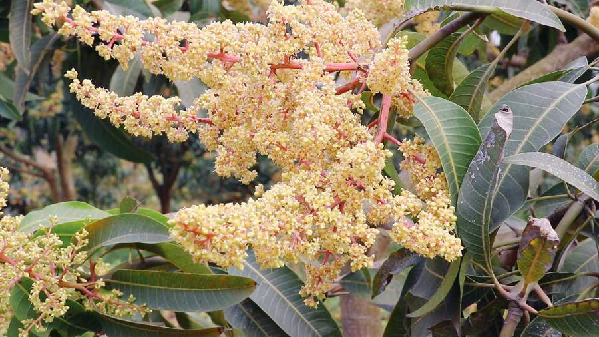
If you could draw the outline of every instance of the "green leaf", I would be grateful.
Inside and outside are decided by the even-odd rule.
[[[564,160],[547,153],[533,152],[513,155],[505,159],[506,163],[518,165],[523,165],[541,169],[553,175],[574,186],[584,193],[595,200],[599,201],[599,183],[587,173]]]
[[[22,117],[16,108],[13,104],[7,101],[5,101],[0,98],[0,116],[4,117],[11,120],[20,121],[22,120]]]
[[[140,17],[141,18],[146,18],[154,16],[151,8],[147,1],[148,0],[106,0],[108,3],[116,5],[122,8],[128,12],[124,13],[117,13],[120,14],[132,14]]]
[[[594,176],[597,171],[599,171],[599,144],[592,144],[584,149],[580,155],[578,160],[577,167],[588,173],[590,175]]]
[[[141,59],[138,54],[136,57],[129,61],[128,68],[129,69],[125,70],[121,67],[117,67],[111,78],[109,89],[114,92],[120,96],[128,96],[133,94],[138,79],[142,69],[142,64]]]
[[[138,206],[138,201],[130,197],[126,197],[120,202],[119,207],[119,212],[122,213],[135,213],[136,210]]]
[[[13,98],[15,89],[15,83],[4,73],[0,71],[0,100],[8,100]],[[26,97],[26,101],[40,100],[45,98],[31,93],[27,93]]]
[[[169,261],[183,272],[201,274],[212,274],[209,267],[204,264],[195,262],[192,256],[183,249],[180,245],[170,242],[164,242],[166,243],[152,244],[135,244],[136,248],[150,252],[160,256]]]
[[[371,298],[374,298],[385,291],[386,287],[391,283],[393,276],[425,259],[421,256],[410,252],[404,249],[391,253],[378,270],[373,279],[372,294]]]
[[[83,228],[87,225],[95,221],[90,219],[76,221],[63,223],[53,227],[51,233],[56,234],[63,243],[61,247],[66,247],[70,245],[73,237],[79,230]],[[45,235],[45,233],[41,231],[37,231],[33,236],[36,237]]]
[[[58,220],[57,224],[88,219],[101,219],[110,216],[110,214],[85,203],[76,201],[72,201],[70,202],[63,202],[51,205],[37,211],[33,211],[26,215],[21,222],[18,230],[22,232],[33,232],[40,228],[45,228],[50,226],[49,216],[56,216]]]
[[[32,82],[44,60],[48,58],[51,54],[49,53],[53,50],[53,46],[60,36],[59,33],[45,36],[37,41],[31,46],[30,59],[30,64],[26,67],[20,67],[16,73],[15,86],[13,100],[18,112],[23,113],[25,109],[25,100],[31,86]]]
[[[498,101],[492,111],[496,111],[504,105],[508,105],[513,112],[513,131],[508,141],[505,152],[505,157],[519,153],[537,151],[542,147],[558,136],[567,122],[580,108],[587,92],[586,85],[576,85],[563,82],[546,82],[531,85],[520,88],[511,92]],[[498,182],[497,196],[492,205],[492,216],[490,224],[490,232],[494,231],[499,225],[522,207],[527,199],[529,184],[529,169],[508,163],[501,165],[501,175]],[[487,134],[493,122],[493,115],[486,115],[479,125],[482,136]]]
[[[523,232],[521,241],[519,245],[517,265],[519,270],[522,275],[526,285],[539,281],[551,267],[559,244],[559,237],[546,218],[539,219],[531,218],[528,223]]]
[[[85,228],[89,234],[88,237],[89,242],[86,249],[92,252],[101,247],[114,245],[124,243],[159,243],[172,241],[168,232],[168,228],[159,222],[149,217],[137,214],[121,214],[104,218],[96,221],[86,226]]]
[[[494,124],[470,165],[459,193],[457,208],[457,231],[464,245],[472,255],[474,260],[488,262],[491,246],[489,225],[490,227],[492,206],[497,194],[497,189],[500,172],[500,165],[503,159],[508,139],[512,131],[513,122],[512,113],[508,106],[504,106],[499,112],[495,114]]]
[[[168,328],[160,325],[147,323],[148,322],[136,322],[105,315],[99,315],[104,334],[110,337],[220,337],[225,330],[224,328],[220,327],[197,330],[187,330]]]
[[[557,6],[555,7],[560,7],[577,15],[583,18],[587,18],[589,11],[589,6],[590,0],[553,0],[550,2]]]
[[[565,303],[546,309],[540,311],[539,316],[544,318],[550,326],[565,334],[578,337],[594,337],[599,335],[599,315],[596,314],[599,312],[599,298],[595,298],[577,302]]]
[[[441,41],[428,51],[425,68],[429,77],[435,79],[434,84],[437,88],[447,96],[451,95],[454,89],[453,70],[453,65],[460,45],[463,39],[461,38],[462,34],[458,33],[453,33]]]
[[[195,79],[187,81],[174,81],[175,85],[177,88],[178,94],[181,99],[184,106],[188,108],[192,106],[196,98],[197,98],[207,90],[207,86],[198,79]]]
[[[596,247],[595,241],[592,239],[586,239],[577,246],[569,250],[563,261],[563,264],[560,269],[560,272],[580,273],[589,272],[597,272],[599,269],[599,254]],[[570,295],[578,295],[585,289],[596,282],[596,278],[592,276],[583,276],[571,281],[559,284],[556,290],[556,299],[560,300],[569,296]]]
[[[523,337],[561,337],[561,333],[551,327],[544,318],[537,316],[525,327],[520,336]]]
[[[235,275],[249,277],[255,280],[258,285],[255,291],[250,297],[267,314],[288,334],[292,336],[342,336],[337,325],[326,308],[322,305],[315,309],[306,306],[303,301],[304,299],[299,295],[300,289],[303,285],[300,279],[289,268],[285,267],[274,269],[262,269],[255,261],[254,253],[250,251],[248,258],[244,263],[244,269],[240,271],[235,268],[230,268],[229,273]]]
[[[409,0],[405,2],[407,9],[414,12],[433,10],[451,10],[472,11],[493,14],[499,14],[506,13],[520,18],[529,20],[544,25],[555,28],[561,31],[565,31],[565,29],[557,16],[547,8],[535,0],[521,0],[517,1],[509,0],[462,0],[458,1],[448,0]]]
[[[7,336],[13,337],[14,335],[15,337],[20,336],[19,334],[21,329],[25,329],[25,327],[17,318],[13,316],[8,327],[7,334]],[[29,332],[28,337],[45,337],[49,336],[50,332],[51,331],[47,330],[43,332],[31,331]]]
[[[157,0],[159,1],[154,1],[152,4],[158,8],[164,17],[166,17],[174,13],[180,9],[183,4],[184,0]]]
[[[236,305],[225,310],[226,319],[232,326],[242,331],[246,337],[283,337],[288,336],[256,303],[249,299],[247,299]]]
[[[24,69],[28,67],[30,63],[31,26],[32,22],[31,17],[31,11],[33,0],[16,0],[11,2],[11,8],[9,16],[9,35],[11,47],[19,66]]]
[[[387,158],[385,164],[385,166],[383,171],[386,176],[393,180],[395,184],[394,187],[393,193],[395,194],[399,194],[403,188],[403,183],[397,171],[394,163],[392,158]]]
[[[370,299],[372,293],[370,271],[366,268],[362,269],[348,274],[341,279],[339,283],[346,291],[353,295],[361,297],[366,299]]]
[[[442,282],[431,297],[423,306],[407,315],[409,317],[413,318],[422,316],[429,313],[435,309],[445,298],[451,289],[457,277],[460,267],[461,259],[457,259],[451,263],[447,272],[443,278]]]
[[[30,302],[29,297],[31,291],[33,286],[33,281],[30,279],[25,277],[20,280],[10,291],[10,306],[12,311],[16,318],[22,321],[24,320],[37,318],[40,315],[35,310],[32,303]]]
[[[476,121],[479,118],[484,96],[487,90],[489,81],[495,70],[496,63],[483,65],[471,72],[455,89],[449,99],[466,110]]]
[[[111,289],[117,289],[123,293],[125,298],[131,295],[135,297],[136,304],[145,304],[149,309],[169,310],[185,312],[207,311],[222,310],[240,302],[251,294],[255,288],[256,282],[249,278],[229,275],[196,274],[192,273],[176,273],[159,271],[122,269],[117,271],[105,282]]]
[[[92,331],[97,332],[101,331],[101,327],[100,323],[95,315],[87,310],[80,304],[72,300],[67,300],[66,304],[69,308],[66,314],[60,317],[56,317],[50,325],[51,328],[59,332],[63,336],[78,336],[88,331]]]
[[[478,148],[481,142],[481,137],[475,123],[465,110],[459,106],[453,103],[443,99],[435,97],[427,97],[421,99],[414,109],[414,114],[423,124],[426,130],[439,154],[448,183],[450,190],[453,204],[455,205],[460,185],[463,179],[468,167]]]
[[[88,138],[102,149],[107,151],[122,159],[137,163],[147,163],[154,160],[152,154],[134,145],[129,138],[127,138],[121,130],[116,128],[108,121],[97,118],[92,111],[84,107],[79,102],[73,101],[73,108],[75,118]]]

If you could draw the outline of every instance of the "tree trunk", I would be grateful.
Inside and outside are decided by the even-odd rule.
[[[62,136],[58,135],[56,143],[57,164],[62,192],[62,201],[67,201],[76,200],[76,192],[72,170],[72,164],[76,149],[78,140],[78,136],[72,135],[67,136],[66,142]]]

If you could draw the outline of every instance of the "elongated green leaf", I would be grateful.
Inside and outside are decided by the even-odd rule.
[[[37,211],[33,211],[26,215],[21,222],[19,227],[19,231],[24,232],[33,232],[38,229],[50,226],[49,216],[56,216],[58,220],[57,224],[88,219],[101,219],[110,216],[110,214],[85,203],[76,201],[72,201],[70,202],[63,202],[51,205]]]
[[[165,243],[153,244],[134,244],[138,249],[145,250],[163,257],[182,271],[189,273],[204,274],[212,274],[209,267],[204,264],[194,262],[193,258],[189,253],[185,252],[181,246],[175,243],[169,242],[163,242]]]
[[[491,111],[496,111],[504,105],[508,105],[513,113],[513,130],[506,147],[505,156],[528,152],[537,151],[556,137],[570,118],[577,112],[584,100],[587,91],[585,85],[578,85],[562,82],[545,82],[526,86],[513,91],[502,98]],[[522,207],[527,197],[529,186],[529,178],[528,169],[509,163],[504,163],[501,168],[501,175],[498,182],[498,188],[492,208],[492,216],[490,224],[490,231],[497,229],[499,225]],[[487,114],[479,125],[482,135],[486,135],[489,131],[493,121],[493,116]]]
[[[11,48],[20,67],[25,69],[29,66],[30,62],[31,27],[31,11],[33,0],[21,0],[17,1],[12,1],[9,17],[9,35]]]
[[[371,279],[370,273],[367,268],[363,268],[363,269],[350,273],[341,279],[339,283],[346,291],[353,295],[361,297],[366,299],[370,299],[372,294]]]
[[[566,303],[562,304],[540,311],[539,316],[544,318],[550,326],[565,334],[578,337],[594,337],[599,335],[599,315],[596,314],[599,312],[599,298],[594,298],[582,301]]]
[[[39,315],[35,310],[32,304],[29,299],[29,295],[33,286],[33,281],[28,278],[22,278],[10,291],[10,303],[11,309],[14,315],[20,320],[33,319],[38,317]]]
[[[414,109],[414,114],[425,126],[426,130],[439,154],[448,183],[450,190],[453,204],[455,205],[460,185],[463,179],[468,167],[478,148],[481,142],[481,138],[475,123],[466,111],[458,105],[443,99],[435,97],[427,97],[421,99]]]
[[[183,4],[183,0],[159,0],[153,2],[153,5],[157,7],[160,11],[162,15],[166,17],[174,13],[181,8],[182,4]]]
[[[578,160],[577,167],[588,173],[589,175],[594,176],[599,169],[599,144],[592,144],[585,148],[581,154]]]
[[[169,328],[159,325],[143,322],[136,322],[105,315],[99,315],[104,334],[109,337],[220,337],[225,330],[225,329],[221,327],[197,330],[186,330]]]
[[[22,120],[22,117],[16,108],[12,103],[5,101],[0,97],[0,116],[1,116],[8,119],[13,120],[19,121]]]
[[[121,214],[104,218],[96,221],[86,226],[85,228],[89,234],[88,237],[89,242],[86,247],[91,253],[103,246],[109,246],[124,243],[145,243],[149,244],[167,242],[172,241],[169,235],[168,230],[164,225],[149,217],[136,214]]]
[[[438,89],[446,95],[450,96],[454,90],[453,65],[460,45],[463,39],[461,38],[462,34],[459,33],[455,33],[450,35],[432,48],[429,51],[426,58],[426,71],[429,77],[435,79],[434,84]]]
[[[404,249],[391,253],[389,256],[383,263],[374,276],[372,290],[372,298],[376,297],[384,291],[395,275],[423,260],[423,257],[412,253]]]
[[[592,178],[588,173],[559,158],[547,153],[531,152],[529,153],[521,153],[505,158],[505,162],[510,164],[521,165],[538,168],[548,172],[552,174],[575,187],[592,198],[599,201],[599,183]]]
[[[563,265],[559,271],[564,272],[576,273],[591,272],[595,272],[599,270],[599,257],[595,242],[592,238],[585,240],[577,246],[568,251],[564,259]],[[578,296],[583,290],[596,282],[596,278],[591,276],[583,276],[571,281],[560,283],[556,288],[554,299],[560,300],[572,295]]]
[[[495,115],[494,124],[470,165],[459,193],[457,208],[457,231],[464,245],[472,255],[474,260],[488,262],[491,247],[489,225],[490,227],[492,207],[495,198],[500,174],[500,168],[509,137],[512,132],[513,122],[512,113],[509,107],[505,106]]]
[[[120,10],[125,11],[122,13],[114,13],[117,14],[128,14],[137,16],[141,18],[146,18],[154,16],[151,8],[147,0],[107,0],[106,3],[113,4],[118,6]]]
[[[307,307],[299,293],[302,283],[300,279],[287,267],[275,269],[263,269],[256,263],[253,252],[249,252],[249,257],[244,263],[244,269],[241,271],[233,267],[228,271],[234,275],[249,277],[255,280],[259,284],[250,298],[266,312],[287,334],[293,336],[341,336],[340,330],[328,311],[321,305],[315,309]]]
[[[543,317],[536,317],[526,326],[522,332],[521,337],[561,337],[562,335],[560,332],[552,328]]]
[[[130,60],[127,71],[120,67],[117,68],[113,74],[110,81],[110,90],[114,92],[120,96],[128,96],[133,94],[138,78],[141,73],[142,67],[141,57],[137,56],[131,60]]]
[[[72,300],[67,300],[66,304],[69,308],[66,314],[60,317],[56,317],[50,325],[51,328],[59,332],[63,336],[78,336],[88,331],[98,332],[101,331],[101,325],[97,318],[93,313],[88,311],[80,304]]]
[[[445,298],[451,289],[457,277],[460,267],[461,259],[458,259],[450,264],[449,268],[443,279],[441,283],[429,300],[425,304],[415,311],[414,311],[406,316],[410,317],[419,317],[429,313],[435,309]]]
[[[124,134],[121,130],[116,128],[107,121],[98,118],[88,109],[84,107],[78,102],[73,99],[72,101],[75,118],[80,125],[84,132],[90,140],[101,148],[113,154],[118,157],[132,162],[141,163],[151,162],[154,158],[150,153],[134,145]]]
[[[188,81],[176,81],[174,82],[177,88],[178,94],[181,99],[184,106],[188,108],[192,105],[196,98],[197,98],[203,93],[207,90],[207,86],[198,79],[193,79]]]
[[[224,309],[240,302],[251,294],[256,286],[256,282],[249,278],[229,275],[221,275],[165,272],[161,271],[139,270],[130,270],[122,269],[115,272],[110,279],[106,281],[107,285],[124,293],[126,297],[133,295],[137,304],[145,304],[149,309],[169,310],[185,312],[206,311],[211,311]]]
[[[462,0],[458,1],[446,0],[409,0],[405,2],[407,9],[415,12],[429,10],[433,9],[438,10],[452,10],[473,11],[494,14],[503,12],[517,17],[535,22],[564,31],[566,31],[559,19],[547,8],[535,0],[520,0],[516,1],[510,0]]]
[[[26,328],[17,318],[13,316],[8,327],[7,334],[7,336],[11,336],[9,337],[15,336],[19,336],[20,337],[20,331]],[[31,331],[29,332],[28,337],[47,337],[49,336],[51,331],[49,330],[43,331],[45,332]]]
[[[50,53],[53,49],[53,46],[60,36],[59,33],[45,36],[33,44],[31,48],[30,59],[30,64],[25,68],[19,68],[16,74],[14,95],[13,100],[18,112],[23,113],[25,109],[25,99],[29,91],[31,84],[41,65],[44,60],[49,58]]]
[[[463,108],[476,120],[479,118],[484,96],[487,90],[488,83],[495,70],[496,63],[483,65],[471,72],[455,89],[449,99]]]
[[[14,81],[9,78],[5,73],[0,72],[0,100],[9,100],[14,97],[15,85]],[[25,101],[40,100],[45,98],[31,93],[27,93]]]
[[[538,219],[532,217],[529,221],[522,234],[522,238],[519,247],[517,264],[519,270],[522,275],[526,285],[540,280],[551,267],[559,244],[559,237],[546,218]]]
[[[251,299],[247,299],[238,304],[225,310],[226,319],[232,326],[242,331],[246,337],[283,337],[288,336],[279,326],[275,324],[269,316],[256,304]]]

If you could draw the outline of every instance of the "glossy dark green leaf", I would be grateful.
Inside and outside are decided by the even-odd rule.
[[[125,70],[121,67],[117,67],[111,78],[109,89],[114,92],[120,96],[128,96],[133,94],[136,84],[142,69],[142,65],[141,58],[137,56],[129,61],[128,68],[129,69]]]
[[[68,337],[73,336],[78,336],[88,331],[98,332],[101,331],[101,326],[96,316],[92,312],[88,311],[80,304],[72,300],[67,300],[66,304],[69,308],[66,314],[60,317],[56,317],[50,325],[51,328],[57,331],[62,336]]]
[[[504,13],[535,22],[564,31],[566,31],[558,17],[547,8],[535,0],[520,0],[516,1],[510,0],[462,0],[458,1],[446,0],[406,0],[406,8],[411,11],[417,12],[435,9],[436,10],[452,10],[473,11],[494,14],[500,14]]]
[[[545,319],[550,326],[559,331],[567,335],[578,337],[595,337],[599,335],[599,315],[596,314],[599,312],[599,298],[595,298],[582,301],[565,303],[546,309],[540,311],[539,316]]]
[[[73,109],[75,118],[83,130],[85,134],[94,144],[118,157],[132,162],[141,163],[146,163],[151,162],[154,158],[150,153],[134,145],[125,135],[121,130],[116,128],[106,120],[99,119],[88,109],[84,107],[78,102],[73,102]]]
[[[326,308],[322,304],[315,309],[306,306],[303,301],[304,299],[299,295],[300,289],[303,285],[300,279],[289,268],[285,267],[274,269],[262,269],[255,261],[254,253],[250,251],[249,256],[244,263],[244,270],[233,268],[228,271],[234,275],[249,277],[255,280],[258,286],[250,298],[266,313],[288,334],[292,336],[342,336],[339,328]]]
[[[500,175],[500,165],[503,159],[508,140],[512,131],[513,122],[512,113],[509,107],[505,106],[495,114],[493,126],[488,134],[470,165],[459,193],[457,208],[457,231],[464,245],[472,255],[474,261],[484,261],[488,263],[491,248],[490,235],[491,212],[493,203],[496,197],[498,182]]]
[[[7,331],[7,337],[20,336],[19,334],[21,330],[21,329],[25,329],[25,326],[17,318],[13,316],[9,324]],[[29,332],[28,337],[48,337],[50,334],[50,330],[43,331],[45,332],[31,331]]]
[[[156,6],[165,17],[170,15],[174,13],[180,9],[183,4],[184,0],[158,0],[151,3],[155,6]]]
[[[220,337],[225,330],[224,328],[220,327],[197,330],[188,330],[168,328],[163,326],[146,322],[136,322],[105,315],[99,315],[100,319],[105,335],[109,337]]]
[[[370,299],[372,292],[370,271],[366,268],[362,268],[364,269],[354,272],[352,272],[342,278],[339,283],[343,288],[351,294],[357,296],[368,299]]]
[[[465,174],[480,145],[481,141],[480,135],[477,127],[470,115],[462,108],[454,103],[437,97],[427,97],[421,99],[419,103],[414,107],[414,115],[422,122],[436,149],[439,154],[448,183],[451,194],[453,205],[456,203],[459,189]]]
[[[520,153],[536,151],[559,135],[567,121],[579,110],[586,95],[586,84],[578,85],[562,82],[546,82],[522,87],[511,92],[502,98],[491,111],[497,111],[504,105],[508,105],[513,113],[513,130],[506,147],[505,157]],[[498,189],[492,205],[492,215],[490,223],[490,232],[496,230],[500,224],[521,208],[524,204],[528,194],[529,184],[528,168],[508,163],[504,163],[501,167],[501,175],[498,182]],[[493,115],[487,114],[479,125],[482,136],[487,135],[493,122]]]
[[[590,272],[597,272],[599,269],[599,257],[595,241],[592,239],[586,239],[577,246],[568,250],[564,259],[563,264],[559,270],[561,272],[577,273]],[[572,295],[577,296],[585,289],[595,283],[598,280],[592,276],[583,276],[571,281],[561,283],[556,286],[556,290],[554,295],[554,299],[561,300]]]
[[[450,96],[454,90],[453,65],[460,45],[463,40],[460,33],[454,33],[444,39],[428,51],[425,66],[428,76],[435,79],[434,83],[437,88],[446,95]]]
[[[595,200],[599,201],[599,183],[594,178],[584,171],[561,159],[550,154],[537,152],[531,152],[529,153],[521,153],[505,158],[505,162],[509,164],[522,165],[541,169],[559,178],[575,187]]]
[[[517,262],[518,268],[523,277],[525,284],[530,284],[539,281],[551,267],[559,244],[559,237],[546,218],[538,219],[532,217],[529,221],[522,234],[522,238],[518,250],[518,258]]]
[[[552,328],[543,317],[536,317],[525,327],[521,334],[521,337],[561,337],[562,335],[560,332]]]
[[[56,216],[58,220],[57,224],[59,224],[89,219],[102,219],[111,215],[86,203],[75,201],[63,202],[51,205],[37,211],[33,211],[27,214],[22,220],[18,229],[23,232],[33,232],[40,228],[45,228],[50,226],[49,216]]]
[[[44,60],[50,57],[54,45],[60,36],[59,33],[45,36],[37,41],[31,46],[30,57],[30,63],[27,67],[19,68],[16,73],[15,86],[13,99],[15,106],[20,113],[23,113],[25,109],[25,101],[33,80]]]
[[[449,99],[464,109],[476,120],[479,118],[483,101],[483,99],[488,87],[488,83],[495,70],[496,63],[482,65],[471,72],[455,89]]]
[[[16,1],[12,1],[9,17],[9,29],[10,45],[20,67],[25,69],[29,66],[30,62],[31,26],[32,22],[31,8],[32,9],[33,0],[20,0]]]
[[[284,332],[256,303],[249,299],[246,299],[240,303],[225,310],[226,319],[232,326],[243,332],[246,337],[285,337],[289,335]]]
[[[132,295],[138,304],[144,304],[151,309],[168,310],[186,312],[222,310],[240,302],[249,296],[255,288],[256,284],[252,279],[245,277],[222,275],[183,273],[143,270],[130,270],[122,269],[116,271],[106,283],[110,288],[117,289],[123,293],[125,297]]]
[[[8,119],[18,121],[22,120],[22,117],[16,108],[13,104],[7,101],[2,100],[2,98],[0,98],[0,116],[1,116]]]
[[[585,148],[580,155],[578,160],[577,167],[588,173],[589,175],[594,176],[599,169],[599,144],[592,144]]]
[[[165,243],[153,244],[134,244],[139,249],[151,252],[164,258],[170,262],[182,271],[190,273],[203,274],[211,274],[210,268],[207,265],[200,263],[194,261],[192,256],[188,253],[178,244],[171,242],[163,242]]]
[[[395,275],[425,259],[421,256],[410,252],[406,250],[398,250],[398,251],[391,253],[378,270],[373,279],[372,294],[372,298],[376,297],[384,291]]]
[[[104,218],[96,221],[86,226],[85,228],[89,234],[88,237],[89,242],[85,249],[93,252],[102,247],[125,243],[145,243],[149,244],[173,241],[169,235],[167,227],[152,218],[143,215],[135,214],[121,214]]]
[[[11,289],[10,294],[10,306],[12,311],[16,318],[22,321],[28,319],[32,319],[37,318],[40,314],[35,311],[33,304],[29,301],[29,296],[33,286],[33,281],[28,278],[24,278]]]
[[[449,267],[442,281],[439,286],[436,290],[434,294],[429,298],[427,302],[416,310],[407,315],[409,317],[419,317],[429,313],[432,311],[444,300],[451,289],[458,275],[459,269],[460,269],[461,259],[452,262]]]

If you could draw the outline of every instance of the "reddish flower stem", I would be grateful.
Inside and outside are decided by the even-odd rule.
[[[355,78],[355,79],[348,83],[336,89],[336,94],[338,95],[352,90],[360,85],[360,78],[359,76]]]
[[[378,120],[378,128],[377,133],[375,137],[375,142],[376,144],[380,143],[384,140],[388,123],[389,114],[390,110],[391,102],[391,95],[383,95],[380,113]]]

